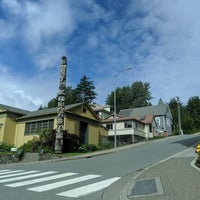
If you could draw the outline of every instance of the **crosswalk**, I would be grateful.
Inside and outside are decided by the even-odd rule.
[[[101,190],[104,189],[116,181],[120,179],[120,177],[115,177],[109,178],[102,175],[94,174],[87,174],[85,175],[73,172],[60,173],[56,171],[48,171],[42,172],[38,170],[32,170],[28,171],[24,170],[17,170],[5,169],[0,171],[0,186],[14,188],[24,187],[27,191],[31,191],[39,193],[54,190],[56,195],[65,197],[78,198],[82,197]],[[56,190],[58,188],[63,188],[64,191],[57,193]],[[68,185],[71,187],[67,189]]]

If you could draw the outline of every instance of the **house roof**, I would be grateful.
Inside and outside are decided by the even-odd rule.
[[[146,124],[151,124],[153,122],[154,118],[155,117],[151,114],[147,114],[147,115],[144,116],[146,117],[142,117],[142,118],[138,116],[134,117],[137,119],[140,121],[141,121]]]
[[[48,115],[55,114],[57,113],[57,107],[53,107],[55,108],[50,108],[38,110],[36,111],[30,112],[26,115],[18,118],[18,119],[22,119],[36,117]],[[70,109],[74,108],[83,104],[84,103],[77,103],[75,104],[66,105],[65,107],[65,111],[69,111]]]
[[[152,115],[156,116],[161,115],[166,115],[169,110],[170,116],[171,118],[171,114],[168,104],[164,104],[162,100],[160,99],[158,103],[158,105],[154,106],[141,107],[137,108],[126,109],[120,110],[120,113],[119,114],[124,116],[139,117],[144,117],[149,114]]]
[[[118,122],[125,121],[123,122],[128,121],[136,121],[143,124],[146,124],[146,121],[143,120],[143,121],[135,117],[128,117],[122,116],[117,114],[116,117],[116,121]],[[106,118],[102,120],[102,123],[110,123],[114,122],[114,115],[113,114],[111,115]]]
[[[13,113],[15,113],[25,115],[29,113],[30,111],[18,108],[6,105],[2,104],[0,104],[0,108],[1,108],[6,111]]]
[[[109,112],[110,114],[110,105],[101,105],[94,103],[90,105],[94,111],[100,111]]]

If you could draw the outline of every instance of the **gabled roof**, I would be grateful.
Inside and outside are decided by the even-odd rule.
[[[128,121],[136,121],[142,124],[147,124],[146,121],[143,120],[143,121],[135,117],[130,117],[122,116],[118,114],[116,116],[116,122],[121,122],[125,121],[123,122]],[[114,121],[114,115],[112,114],[106,118],[102,120],[102,123],[113,123]]]
[[[148,114],[146,115],[143,117],[144,116],[140,117],[139,116],[134,118],[138,119],[140,121],[141,121],[146,124],[152,124],[153,120],[154,120],[154,116],[152,114]]]
[[[162,115],[166,115],[168,111],[170,113],[170,117],[172,117],[171,114],[168,104],[164,104],[162,100],[160,99],[158,103],[158,105],[154,106],[141,107],[137,108],[126,109],[120,110],[120,113],[119,114],[124,116],[139,117],[145,116],[149,114],[152,115],[157,116]]]
[[[29,111],[22,109],[14,107],[8,106],[9,105],[0,104],[0,108],[1,108],[6,111],[11,113],[15,113],[25,115],[29,113],[31,111]]]
[[[98,112],[102,111],[108,113],[110,113],[110,105],[101,105],[94,103],[90,105],[92,109],[96,112]]]
[[[55,108],[50,108],[38,110],[36,111],[30,112],[26,115],[22,117],[17,118],[20,119],[22,119],[36,117],[54,114],[57,114],[57,107],[53,107]],[[69,111],[70,109],[74,108],[83,104],[84,103],[77,103],[75,104],[66,105],[65,107],[65,111]]]

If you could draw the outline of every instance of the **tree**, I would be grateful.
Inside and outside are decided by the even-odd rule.
[[[77,95],[77,100],[75,101],[79,102],[83,102],[90,103],[96,98],[97,94],[95,91],[95,89],[94,82],[89,80],[89,79],[85,74],[81,79],[79,84],[78,84],[76,89]]]
[[[173,117],[172,122],[173,129],[174,135],[176,135],[180,134],[179,132],[178,117],[178,105],[180,109],[180,111],[181,121],[183,117],[183,111],[185,111],[184,107],[182,102],[181,102],[179,97],[174,97],[170,100],[169,104],[170,110]],[[182,128],[185,132],[185,129],[183,129],[184,126],[183,123],[183,120],[181,124],[182,126]],[[186,115],[185,113],[184,115]]]
[[[149,106],[153,104],[150,103],[150,101],[153,97],[151,96],[151,92],[149,91],[150,89],[150,83],[146,82],[147,83],[143,83],[142,81],[137,81],[133,83],[131,87],[132,92],[132,96],[131,103],[130,107],[134,108],[139,107]]]
[[[192,117],[194,125],[195,131],[199,131],[200,129],[200,98],[198,96],[194,96],[194,97],[189,98],[187,105],[187,110],[190,116]]]
[[[121,88],[119,87],[116,88],[116,111],[118,112],[122,109],[133,108],[146,106],[150,106],[151,105],[150,101],[152,98],[150,91],[150,84],[148,83],[144,83],[140,81],[136,81],[138,82],[134,82],[131,86],[125,86]],[[106,104],[113,105],[114,105],[114,91],[112,91],[111,94],[108,95],[106,100]]]
[[[73,90],[71,86],[69,86],[65,88],[65,94],[66,92],[65,97],[65,105],[72,104],[76,102],[76,91],[74,88]],[[50,108],[57,107],[58,103],[58,97],[51,99],[48,103],[48,108]]]
[[[52,99],[48,102],[48,103],[47,107],[50,108],[57,107],[58,102],[58,98],[57,97]]]
[[[124,86],[123,88],[117,87],[116,90],[116,110],[118,113],[121,109],[125,109],[130,107],[131,94],[131,90],[129,86]],[[108,95],[106,100],[106,104],[112,105],[114,110],[114,91],[112,91],[110,95]]]
[[[200,111],[200,98],[197,96],[195,96],[190,98],[189,99],[186,105],[184,107],[183,103],[180,102],[180,98],[172,98],[170,101],[169,105],[173,118],[173,124],[174,132],[175,134],[179,134],[178,129],[178,103],[180,108],[181,124],[184,134],[190,134],[198,132],[200,129],[200,119],[199,115]]]

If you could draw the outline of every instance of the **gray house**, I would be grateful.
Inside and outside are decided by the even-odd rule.
[[[135,117],[141,120],[144,120],[146,116],[150,114],[154,116],[154,119],[156,123],[156,127],[154,127],[154,135],[172,135],[172,117],[170,109],[168,104],[162,103],[164,102],[160,99],[157,105],[155,106],[140,107],[138,108],[126,109],[120,110],[119,114],[123,116],[130,117]]]

